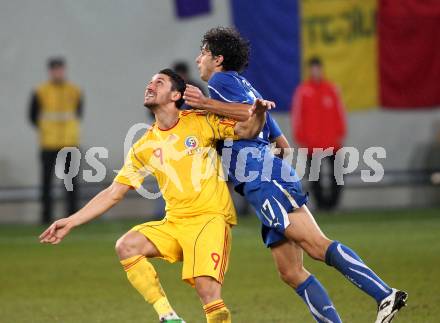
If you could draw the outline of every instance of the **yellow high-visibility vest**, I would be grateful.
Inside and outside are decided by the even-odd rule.
[[[40,144],[43,149],[60,149],[64,147],[74,146],[75,147],[79,146],[79,128],[78,109],[81,98],[81,92],[79,88],[72,83],[66,82],[60,84],[56,84],[52,82],[47,82],[42,84],[37,88],[36,93],[40,109],[37,122],[39,130]]]

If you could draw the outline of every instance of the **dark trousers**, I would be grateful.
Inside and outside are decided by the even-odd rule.
[[[52,183],[55,172],[55,166],[58,150],[41,150],[41,181],[42,185],[41,198],[42,212],[41,217],[42,223],[46,224],[53,222],[53,206]],[[73,187],[73,191],[68,191],[63,185],[63,190],[65,190],[66,198],[66,213],[69,215],[77,211],[78,197],[78,186],[77,179],[76,177],[72,179]],[[71,163],[71,154],[68,152],[64,167],[64,172],[68,173]]]
[[[319,209],[328,210],[334,209],[338,204],[340,198],[342,187],[341,185],[337,185],[334,169],[335,161],[335,155],[322,157],[318,180],[314,180],[310,181],[310,186],[311,192],[315,199]],[[310,173],[311,157],[309,157],[308,162],[308,168]]]

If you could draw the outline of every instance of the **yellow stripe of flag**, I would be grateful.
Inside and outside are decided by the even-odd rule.
[[[303,78],[307,78],[306,62],[313,56],[318,56],[323,60],[326,77],[340,88],[345,105],[349,111],[371,108],[378,106],[378,80],[376,22],[377,0],[301,0],[302,53]]]

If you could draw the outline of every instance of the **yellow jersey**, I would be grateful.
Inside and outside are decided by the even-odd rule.
[[[234,130],[235,122],[204,111],[190,110],[180,112],[178,122],[170,129],[161,129],[155,124],[131,147],[123,167],[113,181],[131,186],[136,189],[140,188],[145,177],[150,174],[155,176],[166,204],[166,217],[170,219],[179,219],[208,214],[222,214],[228,223],[236,224],[236,212],[226,183],[220,158],[215,148],[217,140],[237,139]]]

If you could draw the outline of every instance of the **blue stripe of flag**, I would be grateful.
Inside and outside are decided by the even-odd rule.
[[[277,105],[276,111],[285,111],[289,109],[293,91],[300,81],[301,66],[300,61],[300,20],[298,0],[282,0],[278,1],[258,0],[230,0],[234,24],[241,34],[251,42],[251,54],[249,66],[244,75],[262,95],[266,99],[274,100]]]

